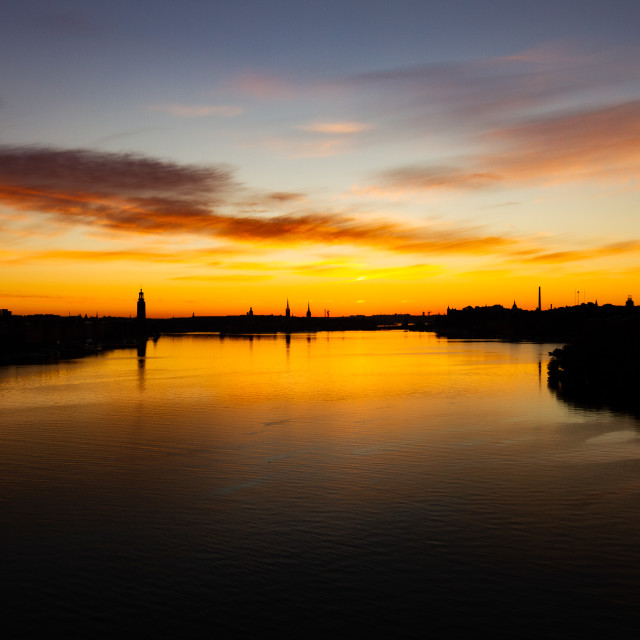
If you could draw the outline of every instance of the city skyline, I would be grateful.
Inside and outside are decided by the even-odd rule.
[[[190,1],[171,8],[146,1],[92,6],[76,1],[33,0],[7,8],[0,31],[3,60],[9,60],[0,89],[0,222],[3,236],[0,306],[16,313],[130,315],[135,284],[152,293],[154,317],[256,313],[281,314],[286,299],[295,314],[330,309],[332,315],[445,312],[448,307],[501,304],[535,310],[541,285],[544,308],[597,300],[622,305],[640,277],[640,221],[637,215],[640,157],[640,47],[636,36],[639,10],[634,2],[539,2],[410,2],[243,3]]]
[[[446,314],[453,311],[472,309],[496,309],[526,311],[540,311],[576,308],[585,306],[610,308],[619,307],[636,307],[632,294],[628,294],[624,300],[587,301],[585,292],[576,291],[573,304],[561,306],[550,304],[544,307],[541,287],[537,288],[537,303],[535,307],[520,306],[515,299],[511,305],[503,305],[499,303],[486,303],[478,305],[464,304],[459,309],[448,305],[444,313],[435,313],[431,311],[424,311],[417,313],[408,313],[388,312],[368,314],[345,313],[338,317],[351,317],[362,316],[366,317],[387,316],[427,317]],[[300,313],[296,313],[296,309],[292,309],[288,297],[279,313],[254,311],[253,304],[248,305],[248,310],[215,316],[210,314],[203,314],[198,310],[194,309],[191,313],[182,317],[235,317],[251,317],[314,318],[331,318],[331,310],[327,308],[312,311],[310,300],[306,302],[306,308]],[[130,319],[135,318],[143,321],[147,319],[146,302],[144,290],[140,288],[134,311],[130,311],[128,315]],[[126,318],[127,314],[119,316],[98,311],[89,315],[86,311],[72,316],[83,316],[87,318]],[[65,314],[49,314],[38,310],[32,314],[14,314],[11,309],[0,309],[2,316],[8,318],[14,315],[38,316],[45,315],[58,315],[63,318]],[[175,313],[159,315],[150,315],[149,319],[160,319],[177,318]],[[72,315],[69,311],[68,316]]]

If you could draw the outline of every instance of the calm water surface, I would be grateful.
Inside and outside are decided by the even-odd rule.
[[[342,637],[355,632],[376,637],[447,636],[461,630],[522,637],[579,637],[588,630],[634,638],[640,618],[640,444],[638,424],[632,417],[574,409],[558,401],[545,386],[549,345],[437,339],[433,334],[397,332],[357,333],[228,338],[206,335],[162,337],[142,355],[131,349],[53,365],[0,368],[0,466],[3,570],[6,612],[26,631],[60,628],[84,637],[135,631],[172,636],[282,636]]]

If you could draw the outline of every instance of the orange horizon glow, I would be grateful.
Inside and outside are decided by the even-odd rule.
[[[147,317],[151,318],[244,315],[251,309],[255,315],[284,315],[287,299],[293,316],[305,316],[308,303],[313,317],[324,317],[328,311],[331,317],[386,314],[433,315],[446,313],[447,307],[461,309],[467,306],[491,306],[497,303],[508,308],[515,302],[520,309],[536,310],[538,302],[538,286],[532,278],[527,286],[521,283],[507,294],[497,292],[495,285],[485,281],[485,289],[480,288],[478,278],[470,278],[468,283],[453,290],[445,281],[425,287],[424,294],[413,285],[403,286],[380,282],[358,281],[320,288],[315,292],[304,286],[290,287],[279,285],[266,289],[259,285],[245,285],[240,291],[233,283],[216,286],[191,286],[176,288],[142,285],[147,305]],[[16,315],[42,314],[135,317],[138,288],[102,283],[98,286],[87,284],[86,290],[73,288],[73,293],[55,292],[53,286],[39,295],[4,296],[0,305]],[[564,282],[542,285],[542,308],[571,306],[585,302],[596,302],[600,305],[606,304],[623,305],[631,293],[623,279],[610,283],[609,295],[599,293],[604,289],[575,288],[568,291],[563,289]],[[364,297],[353,298],[354,288]]]
[[[296,315],[303,315],[309,302],[314,316],[444,313],[448,307],[503,305],[535,310],[539,285],[543,292],[543,308],[569,306],[578,301],[623,304],[640,276],[640,222],[637,215],[640,168],[640,99],[637,95],[637,70],[623,51],[587,52],[547,45],[503,56],[404,68],[298,83],[267,73],[245,70],[229,80],[213,102],[145,101],[148,117],[176,119],[204,135],[214,118],[224,120],[229,142],[226,150],[239,164],[203,161],[210,153],[195,139],[174,158],[162,158],[153,151],[107,151],[97,147],[68,147],[52,144],[0,144],[0,261],[4,269],[0,306],[20,315],[39,313],[126,316],[134,314],[138,288],[146,292],[150,317],[203,315],[282,314],[288,298]],[[266,118],[251,135],[244,135],[243,125],[264,112]],[[288,117],[271,120],[284,107]]]

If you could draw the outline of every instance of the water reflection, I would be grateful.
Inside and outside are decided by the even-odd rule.
[[[157,343],[55,366],[19,367],[0,377],[0,475],[3,513],[10,514],[0,531],[6,558],[2,576],[12,588],[4,607],[21,616],[23,627],[45,621],[112,636],[121,628],[195,636],[214,628],[227,637],[274,636],[309,628],[326,637],[340,637],[348,630],[392,637],[426,625],[444,638],[459,630],[497,633],[528,629],[533,637],[566,637],[589,630],[612,635],[637,618],[640,517],[638,508],[640,441],[630,418],[571,410],[540,382],[549,345],[447,340],[424,334],[390,332],[310,335],[161,337]]]
[[[542,387],[542,361],[540,358],[538,361],[538,383],[540,390]]]
[[[550,379],[547,386],[554,396],[569,406],[584,410],[595,411],[608,411],[640,419],[640,397],[636,389],[630,389],[628,383],[621,387],[615,386],[611,381],[604,387],[567,382],[563,382],[559,380]]]
[[[140,392],[144,391],[145,383],[145,368],[146,364],[147,342],[147,338],[137,340],[138,383]]]

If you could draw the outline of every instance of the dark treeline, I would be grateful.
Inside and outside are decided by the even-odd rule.
[[[80,357],[106,349],[128,346],[135,346],[138,341],[146,338],[152,326],[148,327],[135,319],[126,318],[41,315],[16,316],[4,313],[0,317],[0,364],[56,361],[60,359]]]
[[[592,409],[607,409],[640,417],[640,315],[634,314],[605,317],[599,322],[587,326],[581,334],[568,344],[551,352],[548,367],[548,386],[560,399],[574,406]]]

